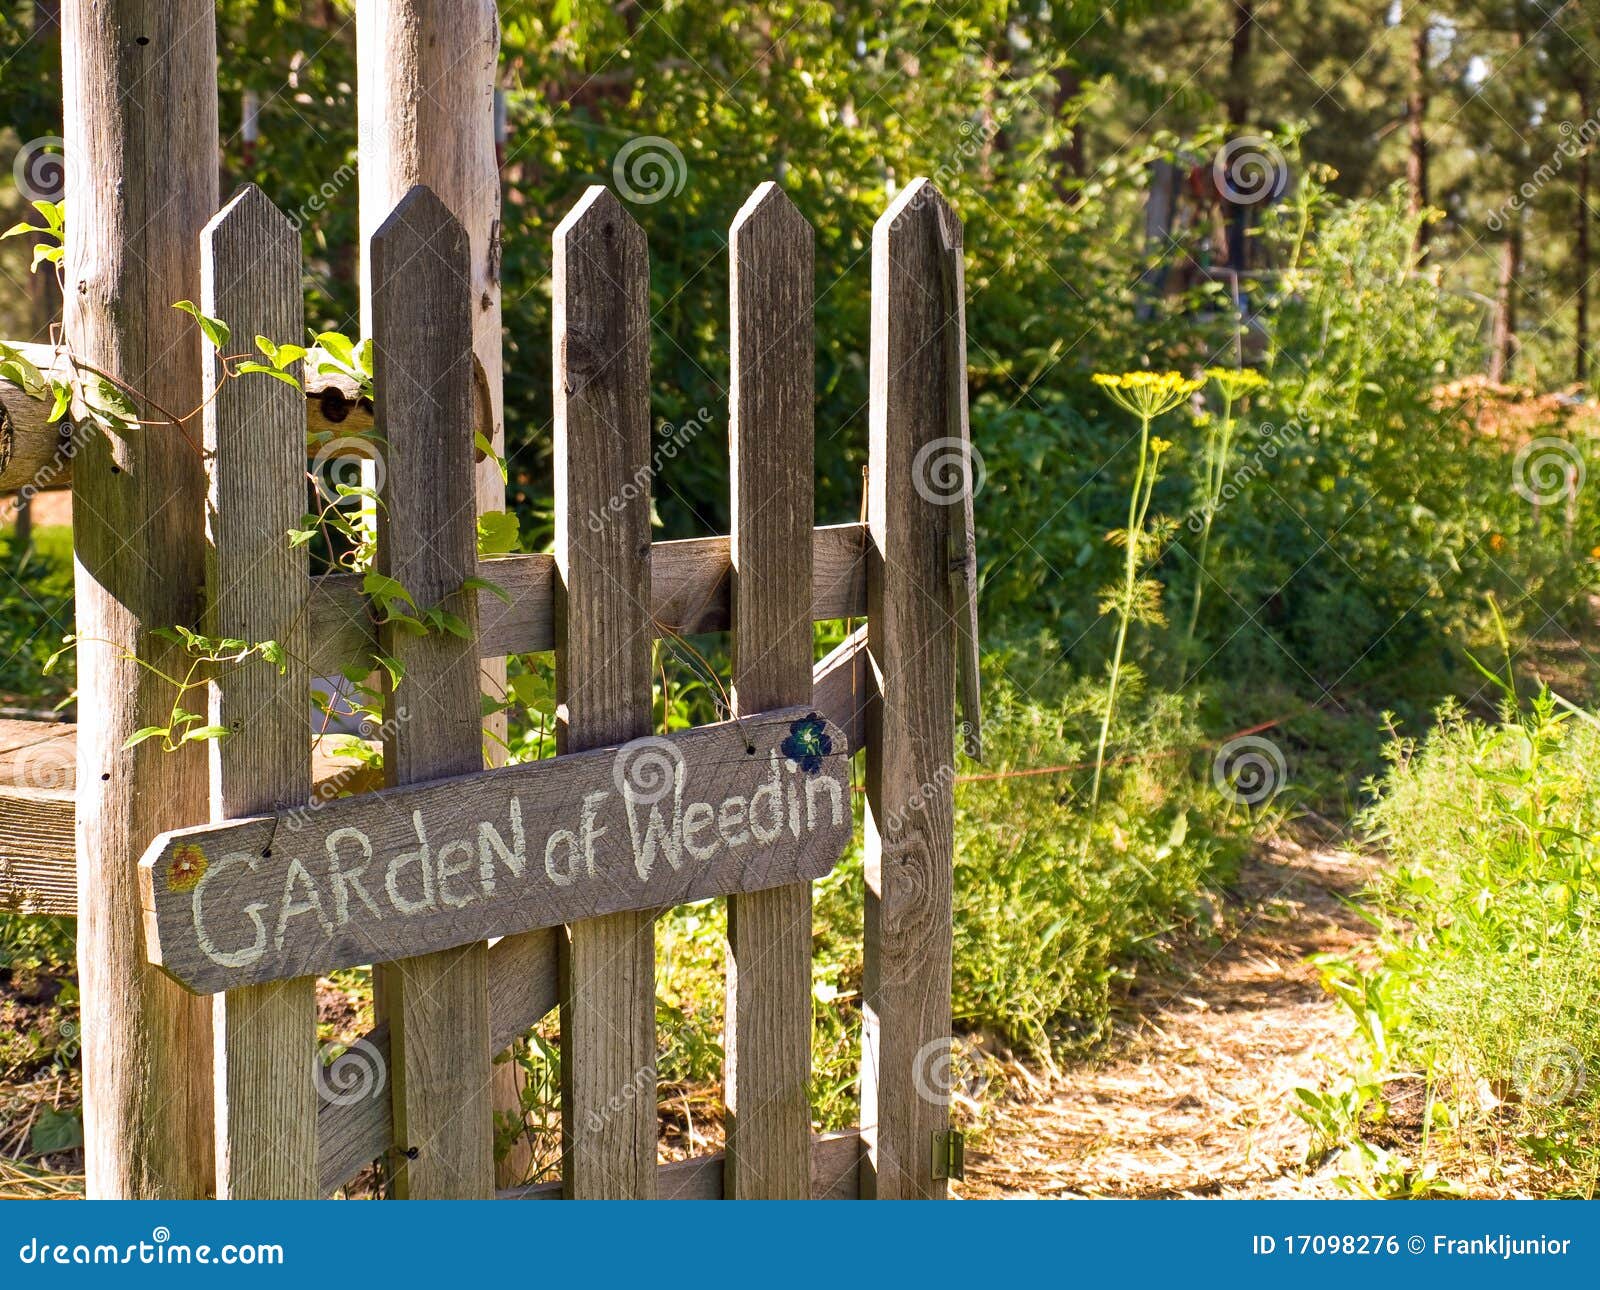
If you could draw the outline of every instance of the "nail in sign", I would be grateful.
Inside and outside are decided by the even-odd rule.
[[[162,834],[139,863],[149,958],[187,988],[200,994],[405,957],[628,909],[653,908],[820,878],[834,867],[852,831],[846,739],[838,728],[808,709],[795,708],[576,754]]]

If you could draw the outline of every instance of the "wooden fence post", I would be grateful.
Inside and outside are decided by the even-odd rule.
[[[770,181],[761,185],[736,216],[730,238],[732,370],[731,413],[733,684],[735,710],[740,716],[811,701],[813,657],[810,531],[813,525],[813,237],[811,227],[782,190]],[[726,1038],[727,1163],[724,1183],[729,1198],[805,1199],[810,1195],[810,1103],[812,900],[808,883],[729,897]]]
[[[275,639],[283,648],[283,673],[261,659],[221,673],[211,686],[211,723],[234,732],[211,742],[211,818],[217,821],[305,804],[312,791],[307,726],[309,557],[287,539],[305,511],[305,411],[303,394],[285,383],[256,374],[225,381],[220,353],[210,355],[204,428],[209,467],[206,634],[256,643]],[[241,1198],[308,1198],[316,1196],[315,978],[242,987],[215,997],[214,1040],[218,1196]],[[228,323],[241,351],[255,335],[296,342],[304,333],[298,232],[253,184],[219,213],[202,234],[202,310]]]
[[[415,183],[429,186],[468,232],[471,266],[475,425],[499,454],[504,450],[500,264],[501,190],[495,135],[495,92],[499,46],[498,14],[494,0],[360,0],[357,7],[360,200],[362,233],[369,236]],[[478,512],[504,510],[505,487],[498,463],[485,454],[475,463]],[[515,1064],[503,1061],[494,1067],[496,1112],[521,1121],[520,1091]],[[520,1137],[497,1167],[497,1181],[504,1187],[523,1182],[532,1163],[531,1147]],[[484,693],[498,699],[505,695],[506,665],[504,658],[485,658],[481,663]],[[495,765],[504,761],[505,713],[494,713],[484,719],[487,751]],[[363,274],[363,286],[370,292],[370,275]]]
[[[68,0],[63,9],[67,243],[66,336],[77,355],[132,387],[146,424],[127,434],[82,430],[74,476],[78,693],[77,851],[79,868],[78,955],[82,1003],[87,1190],[94,1197],[189,1197],[206,1195],[213,1178],[209,1001],[185,993],[145,961],[135,863],[161,831],[205,820],[206,758],[198,743],[169,754],[153,739],[124,752],[125,739],[143,726],[167,724],[171,687],[127,656],[163,665],[173,649],[150,635],[152,629],[197,622],[203,570],[205,485],[196,427],[159,424],[199,406],[202,344],[193,323],[171,305],[200,295],[199,234],[218,204],[215,8],[208,0]]]
[[[403,667],[403,679],[389,690],[385,713],[385,779],[391,787],[480,770],[483,762],[479,709],[476,592],[463,584],[476,570],[476,512],[473,481],[472,344],[468,242],[464,230],[434,194],[420,185],[408,194],[370,240],[377,419],[386,443],[379,465],[378,570],[404,587],[420,610],[438,606],[464,625],[461,636],[436,627],[421,636],[386,624],[381,635],[385,651]],[[477,943],[388,965],[394,1119],[398,1154],[393,1175],[397,1195],[418,1198],[487,1198],[494,1189],[485,944]],[[421,861],[423,890],[433,892],[426,854]]]
[[[609,190],[592,186],[555,231],[554,284],[555,529],[558,750],[566,753],[649,735],[651,725],[650,448],[648,253],[642,231]],[[653,912],[618,913],[570,926],[560,941],[563,1185],[571,1198],[654,1198],[657,1193]]]
[[[918,178],[897,198],[875,225],[873,241],[869,498],[869,651],[880,690],[869,711],[865,839],[866,917],[862,1087],[863,1193],[883,1198],[943,1197],[947,1186],[933,1169],[934,1135],[948,1128],[948,1091],[937,1075],[949,1063],[952,930],[954,617],[951,587],[951,513],[964,490],[947,488],[935,470],[938,455],[965,451],[951,436],[951,401],[959,387],[947,370],[959,348],[946,344],[946,327],[959,325],[959,312],[951,309],[941,260],[961,247],[960,223],[931,182]]]

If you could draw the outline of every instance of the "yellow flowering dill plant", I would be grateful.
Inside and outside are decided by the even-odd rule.
[[[1237,411],[1249,394],[1268,385],[1267,378],[1252,369],[1208,368],[1204,374],[1217,388],[1222,400],[1221,416],[1196,419],[1204,432],[1204,474],[1201,499],[1201,526],[1191,606],[1180,658],[1187,674],[1201,604],[1214,518],[1219,505],[1237,423]]]
[[[1112,723],[1130,622],[1136,617],[1142,622],[1160,622],[1160,583],[1138,578],[1144,562],[1159,549],[1160,539],[1151,537],[1146,527],[1151,497],[1159,475],[1159,461],[1170,445],[1166,440],[1151,437],[1150,428],[1155,419],[1177,408],[1204,384],[1174,372],[1139,371],[1121,374],[1095,374],[1093,380],[1118,405],[1139,419],[1140,426],[1137,464],[1130,494],[1126,529],[1112,531],[1107,537],[1126,550],[1122,583],[1101,593],[1100,613],[1116,612],[1118,621],[1105,706],[1096,753],[1089,822],[1093,826],[1100,795],[1106,747]]]

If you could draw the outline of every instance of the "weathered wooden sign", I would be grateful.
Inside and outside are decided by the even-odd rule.
[[[629,909],[652,908],[820,878],[833,868],[852,833],[847,744],[841,730],[813,711],[794,708],[576,754],[163,834],[139,863],[149,958],[199,994],[417,955],[481,940]]]

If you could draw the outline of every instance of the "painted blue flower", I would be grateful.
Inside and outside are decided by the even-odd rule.
[[[790,733],[781,746],[781,751],[787,759],[794,762],[807,774],[816,774],[821,770],[823,758],[833,752],[832,742],[827,733],[824,719],[817,714],[813,713],[790,724]]]

